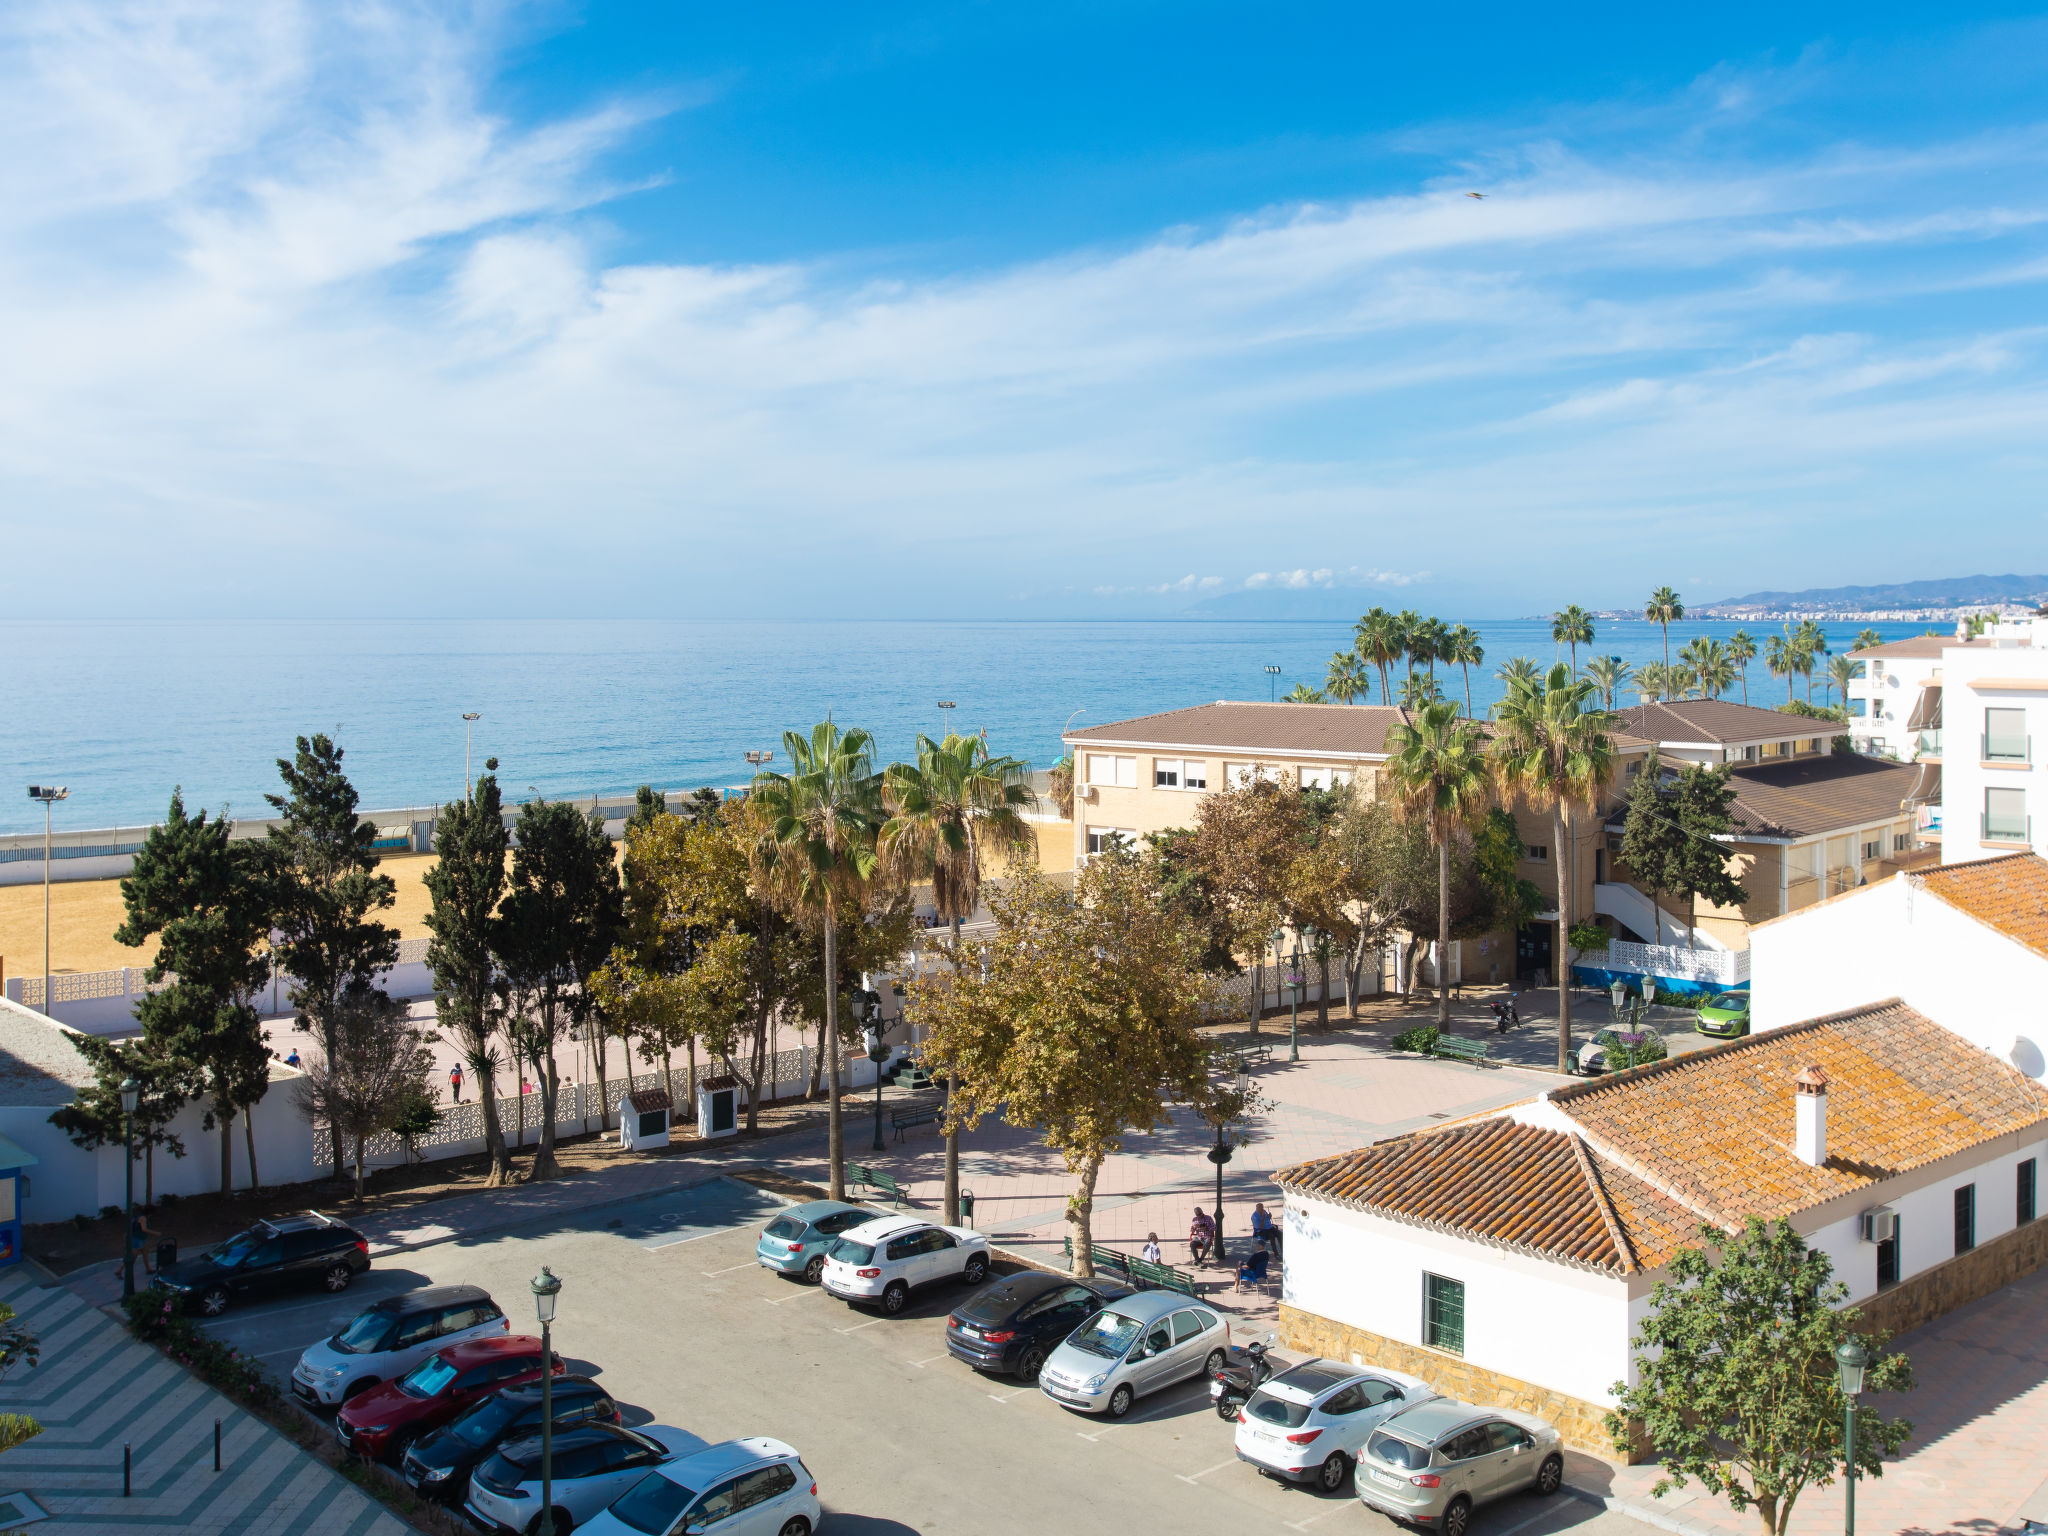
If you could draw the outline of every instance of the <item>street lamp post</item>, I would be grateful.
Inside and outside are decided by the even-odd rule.
[[[54,803],[68,798],[68,787],[30,785],[28,789],[29,799],[44,804],[46,821],[44,870],[45,902],[45,958],[42,1009],[46,1016],[54,1018],[53,1001],[51,989],[51,917],[50,896],[52,851],[51,808]]]
[[[1277,679],[1281,672],[1281,668],[1276,665],[1265,665],[1263,670],[1269,676],[1269,701],[1277,700]]]
[[[124,1149],[126,1168],[126,1188],[124,1228],[123,1301],[132,1298],[135,1292],[133,1269],[134,1258],[133,1159],[133,1118],[139,1102],[141,1083],[132,1075],[124,1078],[119,1091],[124,1118]]]
[[[950,716],[956,705],[956,701],[948,700],[938,700],[937,707],[942,713],[942,740],[951,734],[950,723]]]
[[[1219,1116],[1215,1123],[1216,1142],[1206,1155],[1216,1168],[1216,1186],[1214,1220],[1214,1260],[1220,1266],[1226,1266],[1223,1220],[1223,1178],[1225,1165],[1231,1161],[1234,1151],[1226,1136],[1226,1117]],[[1248,1075],[1241,1061],[1233,1078],[1234,1091],[1241,1095],[1248,1083]]]
[[[1314,928],[1305,925],[1297,936],[1292,962],[1292,969],[1287,980],[1290,997],[1290,1063],[1298,1063],[1298,1021],[1299,1007],[1304,988],[1304,941],[1313,942]]]
[[[473,723],[481,717],[479,712],[463,712],[462,717],[465,722],[465,799],[473,795],[473,780],[471,774],[471,755]]]
[[[1855,1536],[1855,1491],[1857,1478],[1855,1440],[1856,1400],[1862,1389],[1869,1353],[1861,1337],[1853,1334],[1834,1348],[1845,1400],[1845,1455],[1846,1477],[1845,1500],[1845,1536]]]
[[[532,1280],[531,1287],[542,1332],[542,1419],[541,1432],[542,1510],[537,1522],[538,1536],[554,1536],[555,1526],[552,1499],[552,1377],[551,1328],[562,1283],[547,1266],[543,1266],[541,1274]]]
[[[861,1004],[865,1020],[866,1054],[875,1066],[876,1096],[872,1150],[879,1153],[885,1150],[882,1129],[883,1086],[882,1065],[890,1052],[883,1040],[879,994],[873,990],[864,988]]]

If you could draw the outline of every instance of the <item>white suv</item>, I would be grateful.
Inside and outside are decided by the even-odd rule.
[[[975,1286],[987,1278],[989,1264],[987,1238],[972,1229],[940,1226],[911,1217],[893,1216],[872,1220],[845,1232],[828,1252],[822,1276],[825,1291],[858,1305],[878,1306],[889,1315],[901,1313],[914,1289],[943,1281],[962,1281]]]
[[[1385,1419],[1439,1395],[1418,1378],[1380,1367],[1365,1369],[1314,1358],[1262,1384],[1240,1412],[1234,1441],[1237,1457],[1272,1475],[1297,1483],[1315,1483],[1326,1493],[1338,1493],[1357,1462],[1369,1436]]]
[[[463,1285],[416,1290],[382,1300],[358,1316],[342,1331],[306,1349],[291,1374],[292,1393],[308,1405],[338,1407],[362,1390],[403,1375],[430,1355],[457,1343],[509,1333],[509,1322],[485,1290],[477,1286]]]

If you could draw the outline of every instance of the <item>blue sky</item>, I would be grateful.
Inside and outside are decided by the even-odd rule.
[[[1634,8],[1090,5],[835,6],[15,3],[0,36],[0,504],[14,613],[728,615],[795,612],[1155,616],[1246,589],[1331,588],[1469,615],[1626,604],[1666,581],[1697,601],[1753,590],[2042,568],[2048,336],[2048,20],[2015,7],[1726,6],[1665,21]]]

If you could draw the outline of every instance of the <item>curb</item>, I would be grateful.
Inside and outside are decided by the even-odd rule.
[[[1578,1500],[1596,1505],[1609,1512],[1616,1513],[1682,1536],[1726,1536],[1721,1528],[1629,1500],[1620,1499],[1566,1482],[1561,1485],[1561,1491]]]

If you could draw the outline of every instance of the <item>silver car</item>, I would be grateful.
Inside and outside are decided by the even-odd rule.
[[[1191,1377],[1215,1373],[1227,1360],[1228,1327],[1215,1311],[1174,1291],[1148,1291],[1122,1298],[1097,1311],[1053,1350],[1039,1377],[1040,1390],[1048,1397],[1069,1408],[1119,1419],[1128,1413],[1137,1398]]]
[[[1561,1436],[1553,1426],[1533,1416],[1504,1409],[1479,1407],[1437,1398],[1411,1408],[1385,1421],[1369,1436],[1356,1466],[1356,1486],[1361,1502],[1392,1517],[1453,1536],[1465,1536],[1474,1507],[1530,1488],[1543,1496],[1556,1492],[1563,1475]]]

